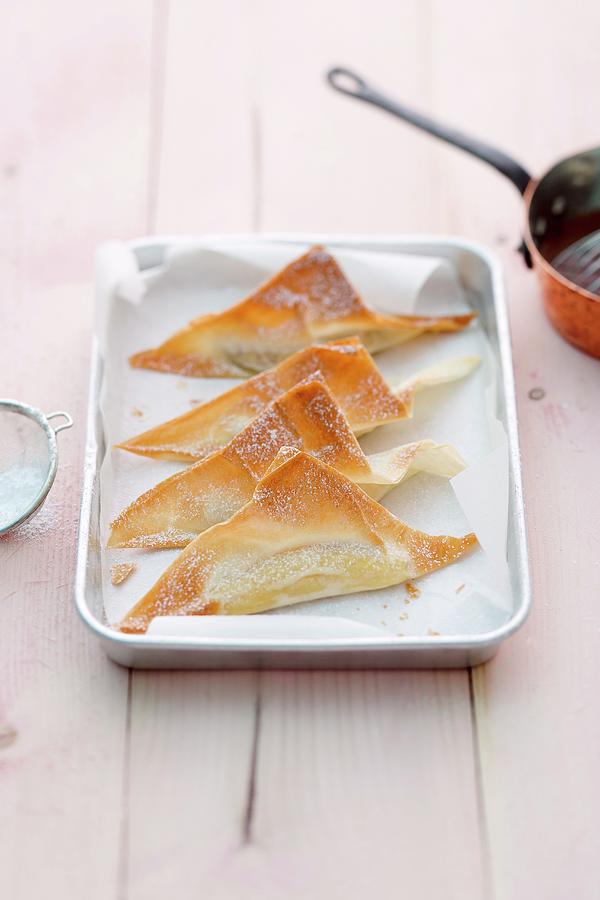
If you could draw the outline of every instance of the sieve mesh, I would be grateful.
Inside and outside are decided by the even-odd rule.
[[[32,418],[12,410],[0,409],[0,531],[5,530],[24,516],[34,505],[47,479],[51,464],[51,454],[47,435],[42,426]]]

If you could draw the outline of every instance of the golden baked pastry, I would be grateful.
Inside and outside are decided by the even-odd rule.
[[[319,341],[358,335],[372,353],[411,339],[425,332],[454,332],[462,329],[475,317],[472,313],[456,316],[421,316],[381,315],[367,308],[335,260],[323,247],[314,246],[267,281],[245,299],[222,313],[205,315],[195,319],[156,348],[137,353],[130,358],[131,366],[199,377],[244,377],[267,369],[304,347]]]
[[[309,347],[288,358],[271,370],[255,376],[213,399],[194,408],[188,412],[116,445],[130,452],[155,458],[191,462],[202,459],[225,446],[258,414],[280,395],[308,377],[319,373],[345,414],[355,435],[363,434],[378,426],[411,416],[415,392],[425,387],[464,377],[479,363],[479,357],[463,357],[443,362],[414,376],[395,390],[391,388],[379,371],[369,353],[357,337]]]
[[[282,450],[263,479],[258,484],[251,500],[224,523],[213,526],[191,542],[119,625],[122,632],[143,633],[155,616],[257,613],[304,601],[393,585],[420,576],[455,561],[477,542],[474,533],[463,537],[433,536],[412,529],[391,514],[344,475],[306,453],[289,448]]]
[[[326,385],[318,375],[295,386],[275,400],[224,448],[184,470],[162,481],[132,502],[112,523],[108,547],[139,547],[155,549],[183,547],[204,530],[227,519],[252,497],[257,483],[264,475],[280,450],[286,446],[305,451],[343,473],[377,499],[403,480],[421,470],[451,478],[464,469],[464,463],[454,448],[425,440],[398,447],[366,457],[361,449],[344,414]]]

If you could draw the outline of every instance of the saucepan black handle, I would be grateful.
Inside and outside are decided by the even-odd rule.
[[[515,160],[503,152],[477,139],[471,137],[453,128],[444,125],[386,96],[375,89],[356,73],[344,67],[333,67],[327,73],[327,79],[333,88],[342,93],[380,108],[400,118],[410,124],[452,145],[460,148],[490,165],[508,178],[523,195],[531,179],[530,174]]]

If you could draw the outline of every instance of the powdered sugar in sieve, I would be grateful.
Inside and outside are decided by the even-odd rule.
[[[55,478],[58,460],[56,433],[72,426],[73,422],[70,416],[64,412],[53,413],[48,416],[31,406],[13,400],[0,400],[0,535],[23,523],[34,515],[44,502]],[[50,420],[59,417],[66,420],[56,428],[51,427]]]

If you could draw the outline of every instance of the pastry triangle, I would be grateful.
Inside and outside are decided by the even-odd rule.
[[[200,377],[243,377],[266,370],[299,350],[315,342],[358,335],[369,350],[375,352],[411,339],[425,332],[453,332],[463,329],[474,317],[473,313],[456,316],[407,316],[378,314],[367,307],[347,279],[334,258],[321,246],[314,246],[262,285],[244,300],[222,313],[200,316],[156,348],[135,354],[129,361],[136,367]]]
[[[380,425],[411,417],[414,393],[428,385],[463,377],[479,363],[479,357],[464,357],[444,362],[401,385],[395,392],[380,373],[369,353],[356,337],[342,341],[313,346],[300,351],[267,372],[258,375],[184,414],[117,445],[130,452],[155,458],[191,462],[204,458],[224,446],[277,397],[308,377],[319,373],[340,406],[355,434],[363,434]]]
[[[341,472],[377,499],[403,480],[421,470],[449,478],[463,470],[464,464],[454,448],[425,440],[366,457],[360,447],[344,414],[320,376],[316,376],[297,385],[279,397],[251,422],[224,448],[184,470],[164,480],[131,503],[112,523],[108,547],[140,547],[152,549],[183,547],[204,530],[227,519],[251,498],[257,483],[264,476],[280,450],[285,446],[304,451]]]
[[[122,632],[144,633],[153,617],[174,615],[251,614],[314,599],[385,587],[420,576],[455,561],[477,542],[473,533],[463,537],[433,536],[412,529],[391,514],[342,474],[306,453],[291,449],[282,451],[258,485],[251,500],[224,523],[213,526],[188,545],[120,624]]]

